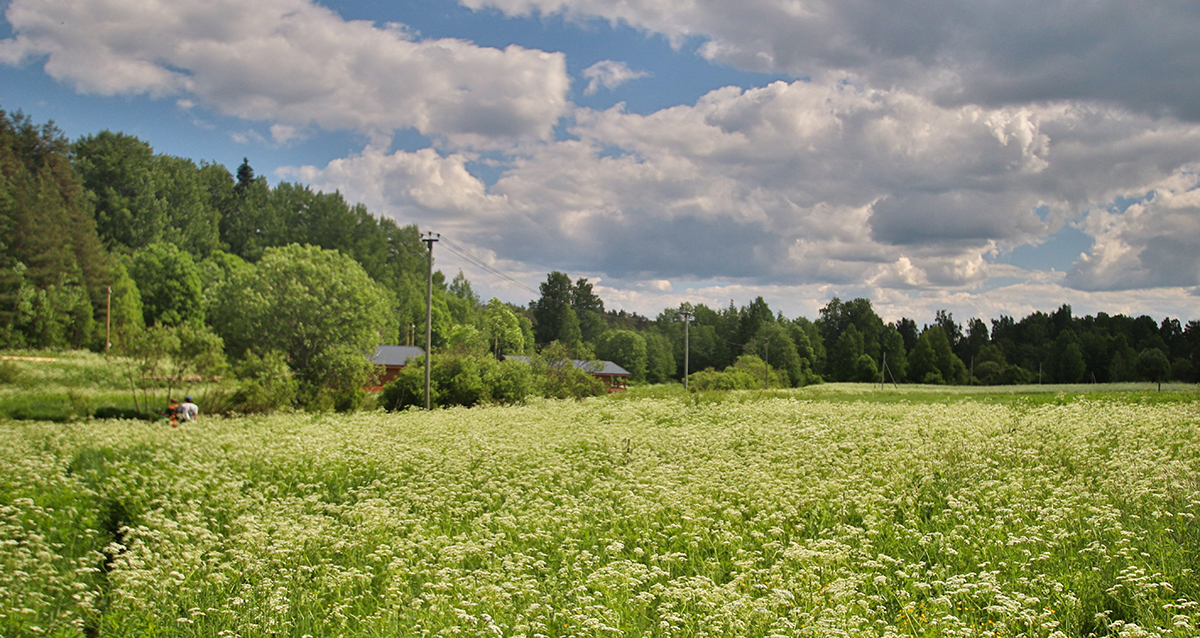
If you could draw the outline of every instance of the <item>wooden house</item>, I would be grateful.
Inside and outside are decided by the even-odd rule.
[[[424,357],[425,353],[422,348],[414,346],[381,345],[369,359],[373,364],[385,367],[378,380],[378,385],[365,388],[369,391],[379,391],[383,385],[394,379],[407,364],[410,359]]]
[[[588,373],[601,379],[605,384],[609,392],[625,391],[628,379],[632,376],[630,372],[614,362],[607,361],[571,360],[574,365]],[[528,364],[530,360],[530,356],[514,355],[504,355],[501,359],[511,359],[521,361]]]

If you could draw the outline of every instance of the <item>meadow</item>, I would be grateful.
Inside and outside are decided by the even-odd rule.
[[[1187,393],[1023,394],[911,389],[905,397],[862,386],[827,386],[804,390],[700,396],[652,390],[584,401],[533,401],[529,405],[396,413],[293,414],[233,419],[210,418],[174,429],[163,423],[118,420],[0,421],[0,635],[7,636],[766,636],[1195,636],[1200,634],[1200,431],[1200,403]]]

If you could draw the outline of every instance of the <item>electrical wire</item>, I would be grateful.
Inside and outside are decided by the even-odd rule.
[[[444,235],[440,235],[439,238],[444,247],[465,260],[472,265],[477,267],[494,276],[536,296],[541,293],[503,272],[495,268],[488,264],[482,259],[474,255],[468,250],[449,239]]]

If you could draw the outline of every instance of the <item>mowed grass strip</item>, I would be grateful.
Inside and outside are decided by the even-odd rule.
[[[708,401],[679,397],[537,403],[522,407],[205,420],[176,429],[132,420],[65,424],[3,422],[0,432],[0,635],[371,636],[421,635],[522,636],[1195,636],[1200,618],[1196,552],[1200,544],[1200,412],[1194,402],[1145,403],[1080,399],[1055,403],[810,401],[789,397]]]

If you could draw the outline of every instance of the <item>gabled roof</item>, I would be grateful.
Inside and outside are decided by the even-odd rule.
[[[376,353],[369,358],[375,365],[394,366],[405,366],[409,358],[418,357],[423,357],[425,353],[422,348],[414,346],[381,345],[377,348]]]
[[[598,375],[619,376],[632,376],[630,372],[612,361],[603,361],[571,360],[575,366],[589,373]],[[523,355],[504,355],[502,358],[516,360],[528,364],[531,358]]]

